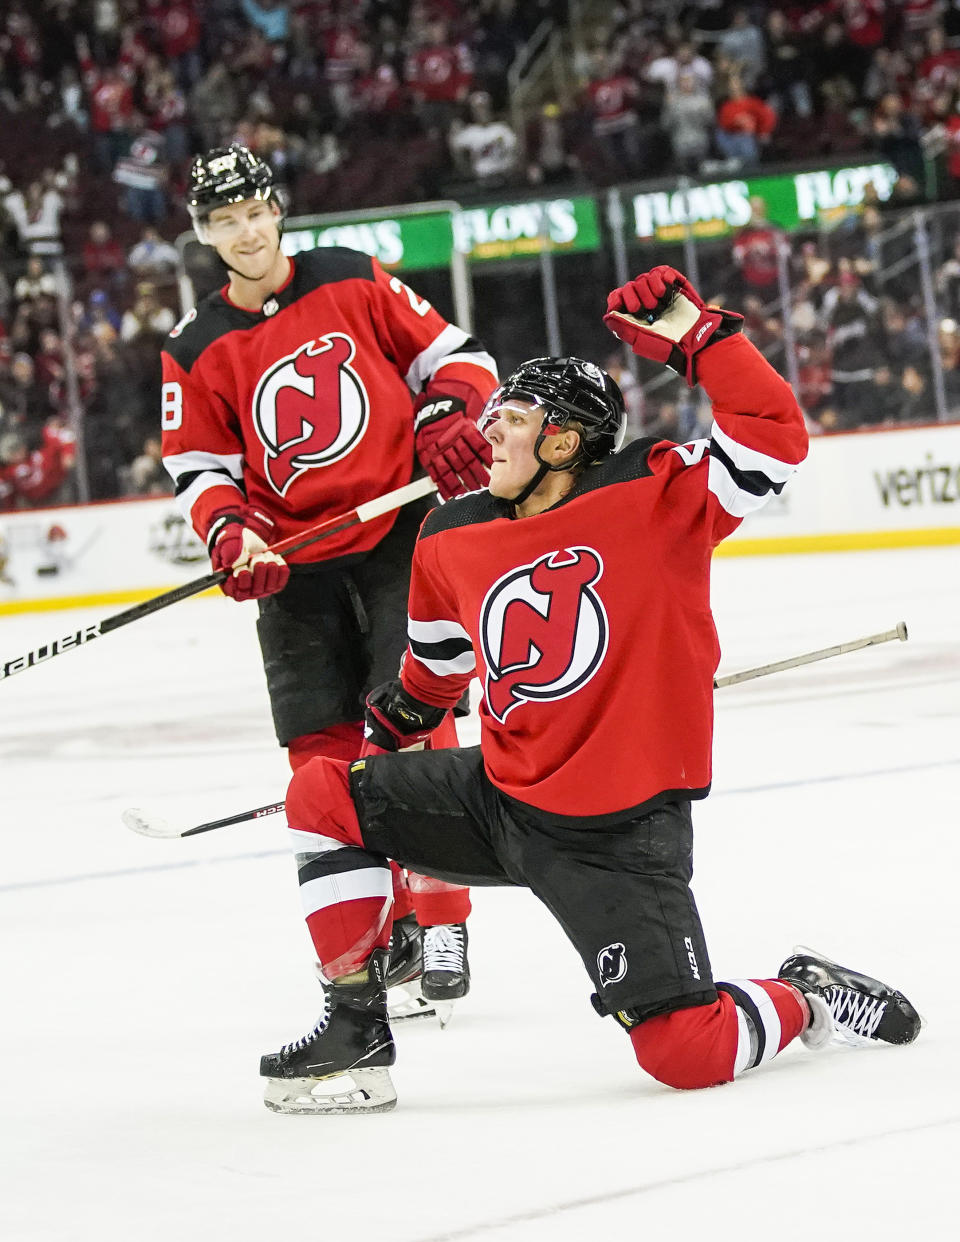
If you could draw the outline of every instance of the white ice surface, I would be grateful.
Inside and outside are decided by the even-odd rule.
[[[931,549],[716,562],[713,589],[726,673],[909,622],[911,638],[718,692],[714,795],[697,809],[697,894],[718,979],[771,974],[798,940],[901,986],[928,1021],[916,1045],[809,1053],[799,1046],[729,1087],[675,1094],[640,1073],[622,1031],[588,1006],[589,981],[561,933],[525,891],[477,890],[471,928],[472,991],[445,1032],[429,1021],[398,1027],[397,1110],[371,1118],[283,1118],[263,1109],[257,1058],[312,1026],[320,1002],[281,816],[174,842],[137,838],[119,823],[123,808],[140,804],[186,826],[282,798],[288,770],[273,741],[253,627],[254,608],[219,599],[188,601],[0,684],[3,867],[0,882],[0,1231],[2,1242],[335,1240],[561,1242],[615,1238],[829,1240],[958,1237],[955,1180],[960,1147],[958,928],[960,725],[960,551]],[[0,623],[5,660],[110,611],[6,617]]]

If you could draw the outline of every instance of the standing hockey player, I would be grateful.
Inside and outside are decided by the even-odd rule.
[[[267,546],[409,482],[419,459],[445,498],[487,484],[490,453],[474,422],[496,380],[496,365],[480,344],[365,254],[342,248],[321,248],[289,258],[280,247],[284,207],[268,165],[236,144],[195,159],[187,202],[199,240],[214,247],[229,271],[229,283],[203,300],[170,334],[163,355],[162,423],[164,463],[174,480],[180,509],[209,548],[213,570],[234,569],[222,589],[236,600],[259,600],[258,630],[276,733],[294,769],[314,756],[351,759],[360,755],[364,698],[370,688],[395,675],[406,644],[406,601],[416,532],[430,504],[426,501],[360,525],[305,548],[286,563]],[[423,933],[423,987],[430,1000],[446,1003],[465,994],[469,979],[466,955],[467,889],[417,876],[404,878],[397,869],[398,900],[417,910],[398,923],[395,966],[403,974],[416,976]],[[457,745],[451,715],[434,744]]]
[[[329,1113],[386,1110],[396,1102],[388,1068],[396,1058],[381,987],[390,902],[386,857],[462,882],[527,886],[551,910],[581,957],[595,989],[594,1006],[626,1029],[641,1068],[677,1089],[721,1084],[771,1059],[796,1037],[815,1048],[835,1036],[906,1044],[919,1033],[919,1017],[900,992],[806,950],[787,958],[775,977],[715,983],[690,883],[692,869],[691,801],[707,796],[711,781],[712,693],[719,648],[708,599],[711,550],[789,479],[807,451],[805,422],[789,387],[741,333],[742,316],[705,304],[680,272],[659,266],[612,293],[605,322],[640,355],[670,365],[710,395],[715,418],[710,439],[683,445],[643,439],[624,447],[625,412],[620,390],[599,367],[576,358],[538,359],[520,366],[491,397],[479,422],[494,451],[489,487],[431,512],[420,532],[412,571],[408,653],[398,680],[378,688],[367,701],[369,739],[386,752],[426,737],[476,670],[484,688],[479,748],[311,762],[292,777],[287,806],[312,939],[327,981],[324,1014],[308,1035],[261,1059],[268,1107],[280,1112]]]

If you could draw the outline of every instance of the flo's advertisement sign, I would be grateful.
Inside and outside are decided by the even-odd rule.
[[[406,271],[449,266],[453,244],[453,217],[449,211],[386,217],[372,216],[368,219],[317,223],[315,218],[308,217],[291,219],[285,229],[282,243],[284,251],[289,255],[320,246],[343,246],[374,256],[386,269]]]
[[[750,199],[755,197],[764,200],[769,221],[787,230],[795,230],[811,224],[826,225],[864,202],[867,186],[872,183],[881,202],[891,195],[896,174],[891,165],[880,163],[846,168],[817,170],[787,175],[730,180],[633,195],[629,204],[634,235],[640,240],[681,241],[689,234],[698,239],[720,238],[746,225],[750,218]]]
[[[462,210],[453,218],[454,242],[458,249],[474,261],[523,257],[539,254],[546,241],[552,249],[564,252],[596,250],[600,243],[597,206],[592,196],[579,196],[571,198],[490,205]]]
[[[594,250],[601,244],[596,200],[589,196],[576,197],[482,205],[455,212],[438,212],[338,221],[306,217],[289,220],[283,236],[283,250],[290,255],[319,246],[345,246],[374,256],[388,269],[406,271],[449,266],[454,247],[474,262],[527,257],[541,253],[545,243],[558,252]]]

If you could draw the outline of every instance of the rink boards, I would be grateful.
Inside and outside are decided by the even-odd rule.
[[[960,425],[935,425],[813,438],[807,462],[778,498],[748,518],[717,554],[729,556],[960,543]],[[200,576],[209,570],[204,547],[182,520],[171,498],[131,500],[0,515],[0,614],[71,607],[133,603]]]

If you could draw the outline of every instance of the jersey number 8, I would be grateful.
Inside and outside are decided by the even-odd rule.
[[[168,431],[178,430],[182,425],[183,407],[182,386],[177,382],[167,382],[162,385],[161,396],[161,426],[163,430]]]

